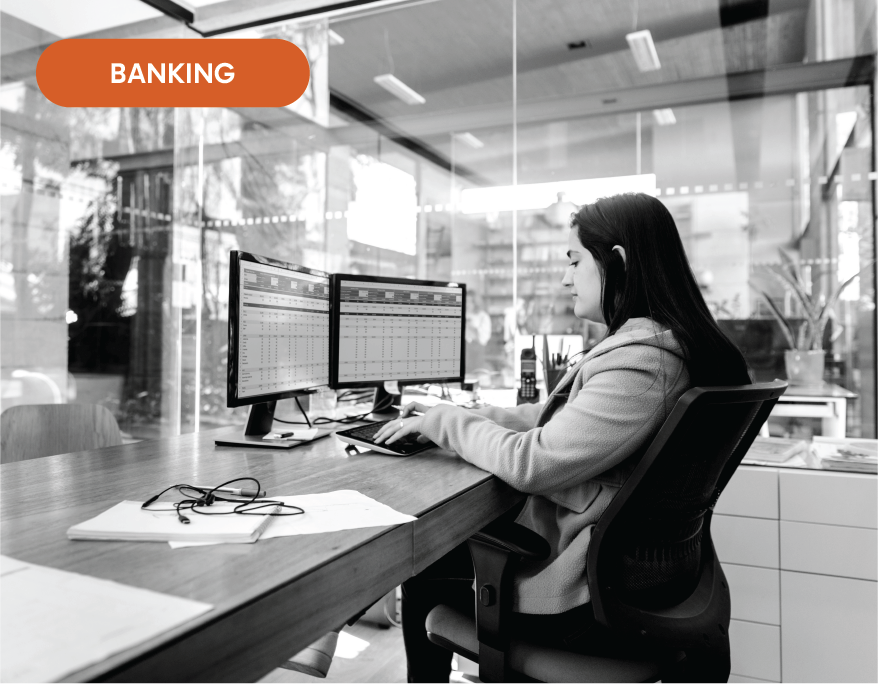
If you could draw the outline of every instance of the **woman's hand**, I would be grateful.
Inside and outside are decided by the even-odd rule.
[[[411,415],[419,413],[424,415],[430,408],[418,402],[410,402],[400,410],[400,418],[406,418]]]
[[[393,420],[384,425],[376,434],[373,439],[377,444],[385,443],[389,445],[408,435],[418,435],[417,439],[421,444],[430,440],[419,433],[423,417],[414,415],[415,413],[425,413],[429,408],[417,402],[411,402],[401,410],[399,419]]]

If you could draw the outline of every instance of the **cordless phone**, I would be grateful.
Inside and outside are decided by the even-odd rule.
[[[536,384],[536,354],[534,348],[524,348],[521,353],[521,383],[517,398],[517,404],[528,403],[536,403],[539,399],[539,394]]]

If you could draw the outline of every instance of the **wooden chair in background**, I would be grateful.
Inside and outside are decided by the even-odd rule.
[[[87,404],[35,404],[14,406],[0,413],[0,463],[8,463],[57,454],[74,452],[122,444],[121,432],[113,415],[104,406]]]

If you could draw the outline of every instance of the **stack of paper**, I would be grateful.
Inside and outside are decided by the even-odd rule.
[[[772,437],[756,437],[753,443],[744,458],[743,463],[756,462],[779,463],[786,461],[796,455],[806,453],[808,446],[807,441]]]
[[[343,530],[397,525],[417,520],[414,516],[401,513],[355,490],[340,490],[332,492],[306,495],[286,496],[272,496],[272,500],[280,501],[288,505],[299,506],[305,511],[302,515],[276,517],[271,525],[262,536],[262,539],[296,535],[325,533]],[[174,548],[203,544],[189,541],[171,541],[170,545]]]
[[[268,515],[242,514],[233,513],[234,503],[215,503],[209,507],[210,514],[203,514],[182,508],[181,513],[189,520],[189,524],[182,523],[175,511],[155,511],[141,509],[141,502],[123,501],[92,519],[70,527],[67,532],[69,538],[75,540],[162,541],[179,541],[225,543],[251,543],[256,541],[274,518]],[[259,513],[267,513],[272,509],[264,508]],[[171,505],[158,503],[154,507]],[[224,512],[230,514],[217,515]]]
[[[854,472],[878,473],[878,440],[865,438],[835,438],[820,436],[815,436],[813,440],[812,449],[824,469]]]
[[[211,605],[132,587],[109,581],[21,562],[0,555],[0,587],[3,601],[1,615],[2,660],[0,664],[0,682],[40,682],[65,680],[80,670],[179,626],[212,609]]]

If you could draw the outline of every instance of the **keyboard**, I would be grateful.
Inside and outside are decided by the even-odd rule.
[[[409,456],[437,446],[433,442],[419,443],[416,437],[409,435],[389,445],[385,443],[375,445],[373,438],[380,429],[390,421],[382,421],[363,426],[353,428],[336,432],[336,437],[342,441],[367,448],[380,453],[397,456]]]

